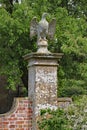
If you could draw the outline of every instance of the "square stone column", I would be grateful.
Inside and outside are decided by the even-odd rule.
[[[63,54],[61,53],[43,53],[35,52],[37,53],[32,53],[25,56],[24,55],[24,59],[28,61],[28,95],[30,99],[31,101],[32,99],[33,105],[33,109],[32,126],[33,126],[32,130],[37,130],[36,117],[39,115],[40,109],[44,109],[48,108],[53,109],[57,109],[57,74],[58,62],[61,58]]]
[[[29,99],[30,97],[33,101],[33,104],[35,115],[39,115],[38,114],[41,108],[42,109],[48,108],[52,109],[56,109],[57,107],[57,72],[58,62],[62,56],[64,54],[58,53],[46,53],[48,54],[40,53],[32,53],[27,55],[24,57],[27,61],[28,59],[28,93]]]

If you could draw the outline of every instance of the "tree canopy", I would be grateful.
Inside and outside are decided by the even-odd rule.
[[[7,88],[15,90],[18,85],[21,86],[21,85],[25,88],[27,88],[27,63],[24,61],[23,56],[24,55],[31,52],[36,51],[36,38],[30,39],[29,34],[30,22],[31,20],[35,15],[39,21],[43,12],[47,12],[51,15],[47,18],[49,22],[51,19],[51,17],[55,17],[57,22],[56,31],[55,37],[53,41],[49,41],[49,51],[58,53],[61,52],[65,54],[61,60],[60,65],[58,72],[58,86],[59,84],[58,91],[58,95],[61,96],[69,96],[83,94],[87,94],[87,40],[87,21],[86,23],[87,18],[86,7],[87,9],[86,1],[84,0],[52,0],[54,1],[48,0],[22,0],[21,4],[19,4],[17,0],[14,4],[14,2],[10,0],[0,0],[1,5],[0,8],[0,62],[0,75],[5,75],[7,78]]]

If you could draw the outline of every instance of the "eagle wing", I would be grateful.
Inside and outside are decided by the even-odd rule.
[[[38,18],[34,17],[31,22],[30,27],[30,38],[31,38],[36,35],[37,35],[37,28],[38,24],[37,19]]]
[[[49,24],[48,34],[48,38],[51,39],[55,38],[54,37],[55,30],[56,26],[56,19],[54,17]]]

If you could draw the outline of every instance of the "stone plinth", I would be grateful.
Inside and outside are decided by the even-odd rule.
[[[38,114],[40,109],[48,108],[55,109],[57,108],[57,72],[58,62],[62,56],[64,54],[58,53],[60,54],[52,53],[46,53],[48,54],[42,53],[31,53],[33,54],[29,54],[23,57],[27,60],[28,60],[28,90],[29,98],[33,99],[33,103],[34,109],[36,114]]]

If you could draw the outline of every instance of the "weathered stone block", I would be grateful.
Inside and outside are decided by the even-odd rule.
[[[49,108],[54,109],[52,108],[56,109],[57,107],[57,72],[58,62],[62,56],[64,54],[58,53],[59,54],[55,53],[54,54],[52,53],[46,53],[48,54],[42,53],[33,53],[28,55],[27,56],[26,54],[25,59],[28,60],[28,76],[29,74],[28,81],[28,90],[29,98],[33,99],[33,106],[35,107],[34,109],[36,114],[38,114],[40,109]]]

